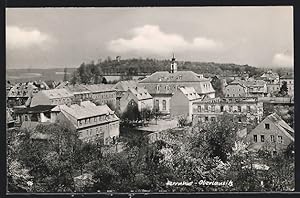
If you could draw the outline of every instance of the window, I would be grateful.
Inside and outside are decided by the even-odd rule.
[[[257,142],[257,135],[253,135],[254,141],[255,142]]]
[[[215,112],[215,106],[213,106],[215,105],[211,106],[211,111],[214,112]]]
[[[213,122],[217,120],[216,119],[215,117],[211,117],[211,121]]]
[[[208,121],[209,120],[207,116],[205,117],[205,121]]]
[[[205,105],[205,111],[208,111],[208,105]]]
[[[264,140],[264,135],[261,135],[261,142],[264,142],[265,138]]]
[[[201,112],[201,106],[199,104],[198,108],[198,112]]]
[[[238,112],[241,112],[241,106],[238,106]]]
[[[270,135],[271,142],[275,142],[275,140],[274,135]]]
[[[224,110],[224,106],[221,106],[220,109],[221,112],[225,111]]]
[[[235,94],[233,94],[233,97],[235,97]]]
[[[94,122],[98,121],[97,120],[96,116],[94,119]]]
[[[265,129],[270,129],[270,126],[267,122],[265,125]]]
[[[282,136],[278,136],[278,141],[279,143],[283,143],[283,141]]]
[[[157,90],[158,91],[159,91],[160,87],[158,84],[156,88]]]
[[[247,111],[250,112],[250,106],[247,106]]]
[[[164,100],[162,101],[163,105],[163,110],[166,110],[166,100]]]

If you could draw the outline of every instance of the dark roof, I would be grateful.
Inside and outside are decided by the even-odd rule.
[[[37,105],[37,106],[25,108],[15,109],[15,113],[39,113],[44,112],[51,111],[51,109],[52,109],[57,105]]]
[[[288,74],[281,76],[280,79],[294,79],[294,74],[292,73],[288,73]]]

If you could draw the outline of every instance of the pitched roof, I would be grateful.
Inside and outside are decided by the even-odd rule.
[[[73,97],[74,95],[66,89],[62,88],[63,89],[56,89],[42,90],[41,92],[49,98],[51,99],[60,98],[69,97]]]
[[[140,81],[140,83],[162,82],[192,82],[209,81],[209,79],[203,77],[203,76],[192,71],[178,71],[174,73],[170,73],[167,71],[159,71],[154,73],[148,77]]]
[[[275,113],[272,114],[266,117],[270,120],[282,131],[285,135],[293,141],[294,141],[294,129],[289,126],[283,119],[282,121],[282,118]]]
[[[288,74],[281,76],[280,79],[294,79],[294,73],[288,73]]]
[[[61,112],[66,113],[76,119],[82,119],[91,117],[95,117],[101,115],[111,115],[115,113],[106,105],[97,106],[92,104],[87,104],[93,102],[85,101],[85,103],[81,103],[81,105],[74,104],[69,107],[65,105],[60,105],[59,107],[61,111]]]
[[[138,82],[136,81],[130,80],[132,81],[121,81],[115,84],[112,88],[117,90],[118,91],[126,91],[131,88],[134,88],[138,86]]]
[[[233,81],[227,85],[238,84],[244,87],[251,87],[258,86],[262,86],[266,85],[266,82],[262,80],[235,80]]]
[[[50,111],[56,106],[54,105],[38,105],[36,106],[24,108],[19,108],[15,109],[15,113],[38,113]]]
[[[196,91],[193,87],[182,87],[178,89],[186,96],[189,101],[198,100],[203,98],[199,96]]]
[[[8,97],[30,97],[32,94],[33,93],[38,91],[38,88],[34,85],[31,83],[18,83],[12,87],[9,91],[8,93]]]
[[[141,87],[136,87],[134,88],[130,88],[129,90],[132,94],[136,96],[138,100],[141,100],[152,99],[152,97],[146,89]]]
[[[97,92],[95,93],[99,92],[114,91],[112,87],[113,87],[113,84],[94,84],[92,85],[83,85],[86,89],[92,92]]]

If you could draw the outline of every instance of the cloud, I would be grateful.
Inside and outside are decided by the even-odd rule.
[[[273,56],[273,61],[272,61],[274,65],[279,66],[293,66],[294,63],[293,56],[288,54],[282,53],[278,53]]]
[[[107,48],[111,51],[119,53],[134,52],[144,53],[159,54],[167,54],[173,52],[196,50],[199,51],[208,51],[217,50],[222,47],[222,43],[216,41],[208,38],[202,37],[197,37],[192,40],[192,42],[188,42],[185,38],[180,35],[176,34],[166,33],[160,30],[159,26],[149,25],[143,25],[145,26],[134,28],[130,33],[134,36],[129,39],[120,38],[115,40],[110,41]]]
[[[46,42],[50,41],[53,39],[48,35],[44,33],[43,33],[36,29],[26,29],[15,26],[8,26],[6,29],[6,47],[12,49],[22,49],[27,48],[32,46],[36,46],[45,47]]]

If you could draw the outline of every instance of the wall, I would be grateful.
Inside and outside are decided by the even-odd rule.
[[[188,116],[189,112],[189,101],[186,97],[180,90],[176,91],[174,95],[171,97],[170,102],[170,113],[172,117],[181,116]]]
[[[284,149],[293,141],[287,137],[273,122],[268,119],[270,118],[266,118],[254,129],[247,135],[247,141],[252,145],[249,147],[255,150],[264,149],[271,151],[275,150],[279,151]],[[282,136],[283,140],[283,143],[279,143],[277,139],[278,136]],[[261,142],[260,134],[265,136],[265,142]],[[271,142],[271,140],[270,135],[274,135],[276,142]],[[271,126],[269,130],[265,129],[265,124],[267,123]],[[257,135],[257,143],[254,142],[254,138],[253,135]]]
[[[159,107],[159,111],[164,114],[169,114],[170,112],[170,104],[171,96],[165,96],[155,95],[157,96],[153,96],[154,109],[155,108],[157,108],[156,101],[158,101]],[[166,109],[163,109],[163,103],[164,99],[166,102]]]
[[[225,93],[224,91],[225,97],[243,97],[247,96],[247,88],[244,87],[238,84],[230,84],[225,87]]]

